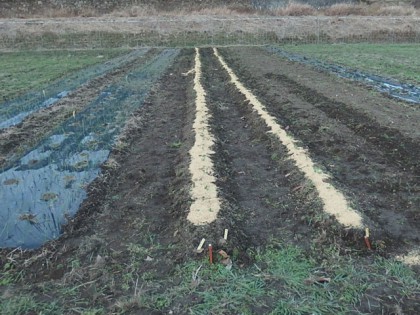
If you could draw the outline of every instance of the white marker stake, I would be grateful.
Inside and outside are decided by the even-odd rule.
[[[227,240],[228,234],[228,229],[225,229],[224,232],[224,240]]]
[[[197,251],[201,251],[203,246],[205,242],[205,238],[201,238],[203,239],[200,241],[198,248],[197,246]]]

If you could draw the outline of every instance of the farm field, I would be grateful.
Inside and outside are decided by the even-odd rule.
[[[123,52],[120,50],[113,50],[95,51],[91,50],[79,51],[67,51],[42,52],[33,51],[11,52],[4,52],[0,53],[0,66],[1,70],[0,83],[2,87],[0,94],[0,98],[2,102],[6,101],[19,95],[27,91],[35,90],[46,85],[66,73],[83,68],[96,63],[102,63],[115,56]]]
[[[396,79],[405,82],[410,82],[418,86],[420,82],[420,74],[418,70],[420,67],[420,62],[417,56],[420,48],[420,44],[379,44],[359,43],[357,44],[337,44],[333,45],[327,44],[297,45],[286,45],[281,48],[287,51],[297,53],[336,64],[343,65],[352,68],[365,71],[371,74],[375,74]]]
[[[420,307],[419,256],[419,196],[420,114],[418,105],[397,100],[362,85],[284,58],[262,47],[221,47],[181,49],[146,48],[110,56],[109,61],[80,69],[45,85],[38,84],[48,95],[31,94],[2,104],[0,108],[1,123],[8,122],[0,131],[1,244],[0,314],[375,314],[415,314]],[[197,248],[204,237],[203,251]],[[70,91],[58,98],[61,91]],[[210,264],[210,243],[213,256]]]

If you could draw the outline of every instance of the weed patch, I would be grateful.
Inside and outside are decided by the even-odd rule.
[[[180,283],[172,283],[162,292],[150,292],[142,296],[142,306],[151,310],[168,311],[196,314],[229,314],[233,313],[250,314],[262,313],[271,314],[306,314],[310,313],[323,314],[348,314],[349,309],[355,312],[363,312],[362,300],[369,299],[369,293],[386,285],[391,296],[403,292],[404,298],[414,299],[420,288],[413,272],[401,263],[376,257],[373,263],[364,266],[346,256],[330,256],[329,260],[319,261],[316,252],[306,253],[297,247],[273,245],[263,250],[250,251],[249,255],[253,258],[254,263],[246,267],[240,267],[234,262],[232,270],[221,264],[209,265],[207,258],[200,260],[193,260],[176,267],[174,279],[180,279]],[[371,311],[377,311],[383,306],[373,303]],[[389,277],[392,273],[396,278]]]
[[[0,310],[1,314],[7,315],[26,314],[62,314],[62,310],[56,303],[52,302],[52,303],[48,302],[48,303],[37,301],[37,299],[30,295],[22,295],[18,296],[14,296],[7,299],[0,298]]]

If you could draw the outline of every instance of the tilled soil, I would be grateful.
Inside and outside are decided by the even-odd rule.
[[[244,102],[244,97],[231,85],[225,85],[229,80],[227,74],[213,55],[212,49],[203,50],[204,70],[204,85],[209,94],[207,99],[210,109],[213,114],[212,129],[217,138],[216,159],[220,193],[226,200],[226,209],[221,215],[232,221],[233,231],[242,231],[241,244],[245,247],[251,246],[258,247],[266,243],[272,238],[282,237],[294,242],[304,243],[313,237],[312,232],[306,224],[302,224],[306,215],[321,210],[315,197],[309,192],[305,192],[305,180],[294,168],[293,164],[287,161],[287,151],[270,138],[267,133],[267,128],[260,119]]]
[[[28,290],[47,300],[61,300],[69,309],[76,298],[81,305],[100,305],[112,312],[137,284],[127,279],[127,274],[152,275],[156,283],[140,289],[146,291],[164,292],[166,286],[175,286],[181,279],[171,278],[178,264],[202,255],[193,252],[203,236],[216,247],[237,253],[237,264],[241,266],[253,265],[247,250],[264,248],[272,240],[278,239],[307,248],[335,244],[344,252],[350,252],[366,266],[375,254],[393,257],[415,248],[419,241],[418,161],[420,132],[417,123],[420,119],[418,110],[360,86],[273,56],[259,48],[230,48],[219,50],[242,82],[256,94],[276,120],[305,147],[321,170],[331,174],[331,183],[343,192],[355,208],[363,214],[371,231],[374,251],[368,251],[363,242],[363,231],[342,228],[335,219],[322,211],[322,205],[313,186],[289,158],[286,148],[269,133],[264,123],[233,85],[211,49],[200,49],[203,67],[202,83],[207,94],[206,100],[211,116],[210,130],[215,135],[214,160],[219,197],[222,201],[222,208],[216,221],[208,225],[194,226],[186,220],[190,202],[189,190],[192,184],[188,170],[190,160],[189,151],[194,143],[193,123],[195,114],[193,83],[194,50],[183,50],[150,94],[146,102],[131,118],[98,178],[88,189],[88,195],[77,215],[64,228],[63,236],[38,250],[10,254],[10,250],[2,250],[2,263],[12,257],[16,268],[25,272],[24,281],[14,287],[0,290],[2,294]],[[82,288],[77,297],[63,297],[60,289],[43,296],[43,290],[63,286]],[[182,315],[196,301],[193,295],[183,303]],[[91,86],[92,95],[98,92],[106,82],[99,81]],[[150,310],[136,307],[132,314],[150,314]],[[221,240],[224,228],[229,230],[228,244]],[[119,77],[130,69],[125,68],[113,76]],[[138,260],[132,261],[132,253],[137,253]],[[325,253],[320,250],[320,261]],[[14,152],[11,144],[8,152]]]
[[[386,98],[354,83],[342,81],[338,84],[334,76],[313,70],[301,65],[283,60],[261,51],[233,49],[224,54],[233,64],[246,84],[263,101],[270,113],[300,141],[302,146],[308,148],[310,155],[322,168],[332,175],[332,182],[345,192],[356,208],[373,220],[378,238],[389,237],[397,240],[396,246],[402,242],[417,243],[419,239],[418,223],[419,217],[418,181],[420,144],[417,123],[420,117],[418,109]]]
[[[30,280],[40,284],[48,282],[52,285],[63,282],[76,285],[82,281],[92,281],[102,288],[103,294],[95,295],[96,287],[90,286],[84,293],[88,300],[94,298],[100,304],[104,304],[112,308],[117,298],[125,294],[121,286],[123,275],[130,271],[123,268],[116,274],[109,274],[117,266],[130,266],[127,244],[138,244],[151,249],[147,254],[153,257],[159,256],[163,258],[149,264],[145,264],[136,272],[141,274],[157,268],[162,277],[167,277],[166,271],[173,269],[173,263],[183,258],[171,257],[167,249],[178,241],[174,234],[177,223],[186,216],[176,204],[174,193],[179,197],[183,194],[176,192],[176,187],[187,186],[176,182],[175,168],[184,149],[172,145],[192,134],[188,122],[188,106],[192,102],[186,102],[191,79],[183,74],[193,66],[192,50],[181,53],[173,67],[169,69],[156,90],[151,91],[151,95],[140,111],[127,123],[126,130],[120,138],[121,145],[111,155],[103,170],[102,174],[88,189],[89,197],[83,204],[77,215],[64,229],[64,233],[59,241],[48,243],[39,253],[26,253],[22,258]],[[98,264],[104,264],[96,257],[102,257],[110,268],[98,269]],[[76,272],[71,266],[75,258],[82,263]],[[56,262],[49,268],[43,264],[46,260]],[[111,278],[118,278],[118,281],[107,282]],[[187,133],[183,136],[184,127]],[[178,179],[183,182],[182,175]],[[155,243],[160,245],[154,248]]]

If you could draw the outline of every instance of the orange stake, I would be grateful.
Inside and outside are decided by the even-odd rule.
[[[364,238],[365,242],[366,245],[369,250],[372,250],[370,242],[368,237],[366,237]]]
[[[365,235],[364,240],[366,245],[369,250],[372,250],[371,245],[369,239],[369,234],[370,236],[369,230],[367,227],[365,230]]]
[[[213,262],[213,251],[212,246],[213,245],[209,244],[209,261],[211,265]]]

